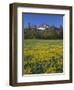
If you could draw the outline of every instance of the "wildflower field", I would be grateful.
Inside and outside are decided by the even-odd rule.
[[[46,73],[44,74],[49,73],[62,73],[63,71],[63,40],[44,40],[38,39],[40,40],[36,39],[25,39],[24,42],[24,74],[37,74]]]

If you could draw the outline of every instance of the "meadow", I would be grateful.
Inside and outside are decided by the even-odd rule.
[[[46,73],[44,74],[51,73],[62,73],[63,71],[63,40],[49,40],[35,39],[25,39],[24,42],[24,74],[39,74]]]

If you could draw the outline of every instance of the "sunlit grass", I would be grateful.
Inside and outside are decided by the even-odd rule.
[[[28,39],[24,41],[24,74],[32,74],[47,73],[59,73],[63,72],[63,41],[61,40],[40,40],[32,39]]]

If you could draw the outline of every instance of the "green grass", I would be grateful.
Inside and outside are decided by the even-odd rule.
[[[24,40],[24,74],[33,74],[48,73],[62,73],[63,71],[63,40],[43,40],[31,39],[28,39]]]

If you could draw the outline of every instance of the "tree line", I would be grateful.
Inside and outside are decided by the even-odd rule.
[[[39,30],[36,26],[36,24],[33,29],[29,24],[28,27],[24,29],[24,39],[63,39],[63,27],[61,26],[58,28],[54,26],[49,27],[51,28],[47,28],[44,30]]]

